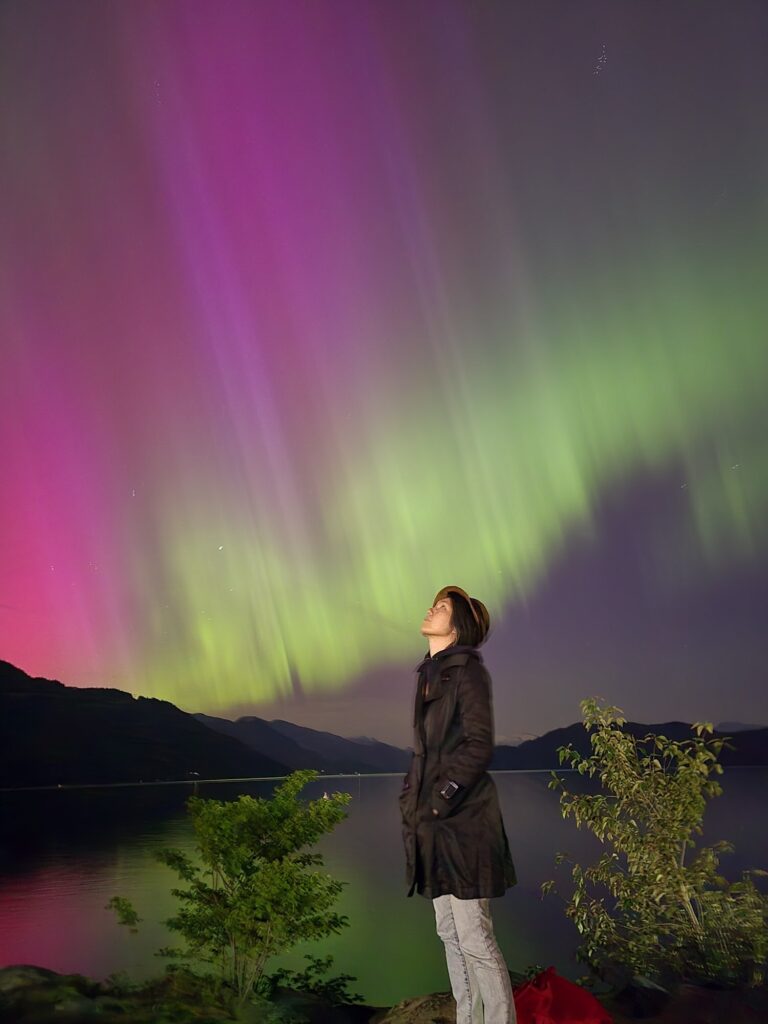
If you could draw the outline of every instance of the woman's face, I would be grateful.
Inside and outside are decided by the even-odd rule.
[[[428,609],[421,626],[421,633],[425,636],[435,636],[444,637],[451,635],[453,627],[451,623],[452,613],[452,602],[450,597],[442,597],[435,605]]]

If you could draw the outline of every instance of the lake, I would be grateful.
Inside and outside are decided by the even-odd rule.
[[[157,786],[0,792],[0,966],[22,962],[99,978],[124,969],[139,980],[162,970],[163,962],[152,956],[156,948],[179,940],[160,923],[176,911],[170,888],[179,884],[176,875],[153,858],[153,850],[172,845],[191,852],[194,837],[183,806],[191,786]],[[353,974],[358,980],[350,986],[374,1005],[390,1005],[407,997],[450,988],[441,943],[435,933],[432,903],[419,895],[406,899],[398,801],[402,775],[318,779],[303,791],[312,798],[338,790],[352,793],[347,819],[319,844],[328,872],[348,883],[337,908],[349,917],[350,927],[319,945],[305,945],[267,965],[302,968],[304,952],[335,955],[333,973]],[[521,971],[530,965],[552,966],[573,980],[585,972],[573,957],[580,936],[563,912],[560,896],[540,896],[540,883],[555,877],[565,896],[569,891],[569,865],[555,866],[555,852],[564,851],[584,866],[597,860],[602,846],[591,836],[561,816],[558,793],[547,788],[550,772],[494,772],[519,884],[491,903],[498,941],[511,969]],[[719,778],[724,794],[708,803],[700,845],[727,838],[736,850],[721,859],[721,872],[734,881],[746,867],[768,868],[767,768],[728,768]],[[241,793],[268,797],[274,782],[199,783],[199,795],[231,800]],[[105,904],[115,894],[128,897],[144,920],[135,936],[120,926]],[[571,791],[595,791],[595,781],[562,770]]]

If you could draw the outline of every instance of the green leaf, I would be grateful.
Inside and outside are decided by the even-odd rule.
[[[128,927],[133,934],[139,930],[135,926],[142,920],[138,915],[130,901],[126,898],[118,896],[113,896],[104,909],[113,909],[117,915],[119,924]]]

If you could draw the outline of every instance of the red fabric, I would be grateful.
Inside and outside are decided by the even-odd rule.
[[[514,987],[513,992],[518,1024],[613,1024],[613,1018],[592,994],[580,986],[558,975],[551,965],[531,979]]]

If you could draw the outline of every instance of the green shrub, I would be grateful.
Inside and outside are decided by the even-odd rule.
[[[300,791],[319,773],[308,769],[293,772],[268,799],[243,796],[228,802],[191,796],[187,802],[196,838],[194,860],[178,849],[160,849],[154,856],[174,870],[187,887],[171,890],[181,903],[178,912],[164,923],[184,939],[184,947],[160,949],[156,955],[172,961],[172,967],[190,969],[201,962],[213,965],[214,998],[234,993],[239,1006],[256,991],[268,959],[303,941],[319,939],[340,931],[349,921],[333,909],[344,884],[322,871],[323,857],[308,850],[324,834],[331,831],[345,816],[350,794],[334,793],[330,797],[306,802],[299,800]],[[117,896],[107,905],[117,913],[119,921],[135,931],[139,918],[129,901]]]
[[[333,957],[329,955],[323,959],[309,954],[303,957],[311,962],[301,973],[281,967],[271,974],[263,974],[260,989],[267,997],[272,996],[278,987],[283,987],[298,991],[307,992],[320,996],[332,1005],[363,1003],[363,997],[357,993],[350,993],[347,988],[348,983],[357,979],[352,975],[342,974],[329,979],[324,978],[333,963]]]
[[[607,964],[618,964],[663,983],[686,979],[752,986],[763,983],[768,952],[768,898],[758,891],[750,875],[767,875],[761,868],[743,872],[741,881],[731,882],[718,873],[719,855],[733,850],[732,844],[722,840],[693,852],[686,864],[686,851],[696,846],[692,834],[701,834],[706,799],[723,791],[710,774],[724,770],[716,760],[726,740],[701,737],[713,731],[712,723],[694,723],[695,738],[678,743],[649,733],[640,741],[622,728],[626,721],[618,707],[602,707],[594,697],[581,702],[585,728],[591,731],[592,756],[583,757],[569,746],[557,748],[561,765],[566,760],[580,773],[601,778],[601,794],[570,794],[563,780],[553,770],[549,788],[561,788],[561,811],[592,831],[606,848],[595,865],[585,868],[572,862],[573,891],[564,909],[584,939],[576,956],[602,978]],[[545,894],[555,889],[554,879],[541,884]],[[556,854],[556,863],[571,859],[564,853]]]

